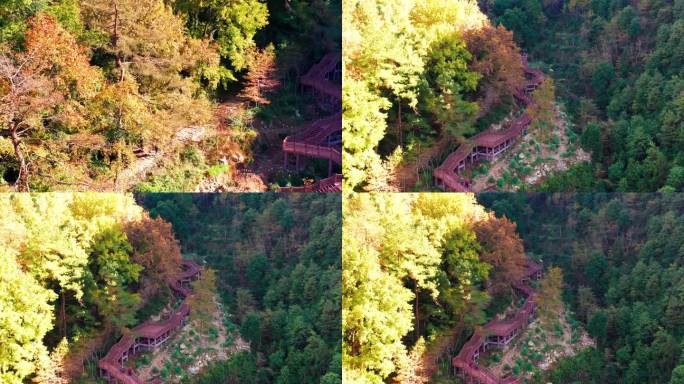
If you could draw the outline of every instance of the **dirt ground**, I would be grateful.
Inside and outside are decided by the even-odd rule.
[[[284,156],[281,146],[283,136],[293,132],[298,128],[281,121],[267,124],[254,117],[248,124],[257,132],[255,145],[261,149],[257,153],[247,154],[239,143],[241,139],[233,136],[234,132],[227,124],[230,119],[245,112],[248,107],[243,101],[235,98],[219,104],[215,111],[216,127],[191,127],[180,130],[166,149],[161,148],[140,157],[132,164],[117,175],[114,188],[121,191],[130,190],[135,184],[144,180],[148,174],[159,171],[168,154],[175,152],[168,148],[178,147],[192,142],[199,143],[212,139],[222,143],[219,149],[211,154],[212,161],[220,162],[228,165],[231,173],[215,176],[207,176],[195,187],[195,192],[263,192],[268,190],[268,181],[272,175],[283,169]],[[253,157],[252,161],[246,162],[248,155]]]
[[[234,339],[233,343],[227,347],[226,343],[230,335],[224,324],[224,312],[219,301],[215,298],[216,307],[212,321],[212,327],[217,330],[217,337],[212,339],[206,330],[203,332],[199,330],[196,323],[191,321],[183,327],[159,349],[148,354],[150,358],[149,364],[142,365],[137,371],[139,377],[146,382],[160,376],[159,373],[154,372],[155,367],[159,372],[166,365],[177,366],[182,365],[184,371],[194,375],[211,362],[225,360],[232,354],[239,351],[249,350],[249,345],[237,333],[232,335]],[[191,358],[190,362],[180,362],[173,354],[177,347],[180,351],[183,358]],[[170,374],[165,383],[176,383],[180,381],[180,376]]]
[[[264,192],[268,190],[269,184],[274,175],[284,170],[284,153],[282,149],[282,138],[295,132],[302,127],[293,125],[283,120],[273,121],[266,123],[255,117],[250,120],[250,124],[257,133],[253,147],[259,149],[249,154],[253,159],[249,162],[244,161],[247,154],[243,153],[242,149],[233,147],[230,151],[239,153],[239,157],[226,159],[230,154],[225,155],[224,159],[230,161],[231,173],[214,177],[208,176],[197,188],[197,192]],[[241,100],[235,98],[221,104],[217,110],[216,116],[219,123],[218,134],[230,135],[230,127],[226,126],[230,119],[246,111],[249,107]]]
[[[534,363],[536,367],[542,370],[546,370],[556,362],[563,358],[574,356],[581,350],[587,347],[595,345],[594,342],[583,329],[579,328],[579,340],[573,344],[572,339],[572,329],[567,319],[567,315],[565,309],[559,319],[562,330],[562,334],[559,338],[554,332],[545,332],[545,340],[542,339],[537,331],[540,327],[539,319],[535,319],[527,328],[525,332],[520,335],[510,344],[502,350],[495,350],[487,353],[497,353],[494,351],[500,351],[501,357],[499,362],[491,364],[487,367],[490,371],[499,377],[505,376],[506,372],[505,366],[513,367],[521,356],[521,347],[526,344],[529,350],[542,353],[543,357],[541,361]],[[549,346],[548,351],[543,350],[545,346]]]
[[[413,190],[419,178],[419,173],[423,170],[434,166],[438,166],[440,164],[432,164],[434,158],[438,156],[444,152],[448,146],[450,140],[446,137],[442,137],[433,145],[421,152],[415,160],[401,165],[396,172],[396,184],[400,185],[402,191],[409,191]]]
[[[521,164],[532,167],[532,171],[521,179],[525,185],[535,185],[551,174],[565,170],[574,164],[590,160],[590,155],[576,145],[573,156],[567,157],[561,156],[568,150],[570,143],[567,130],[567,117],[560,107],[556,104],[556,123],[551,135],[555,135],[560,139],[557,148],[553,149],[547,143],[540,143],[541,152],[532,151],[533,147],[532,141],[535,135],[529,134],[511,150],[489,165],[488,173],[475,177],[472,181],[472,189],[477,192],[494,189],[501,190],[496,184],[496,180],[500,179],[509,168],[510,161],[517,156]],[[516,186],[505,186],[502,190],[513,191],[520,188]],[[534,165],[533,160],[537,158],[545,159],[541,164]],[[494,183],[490,182],[493,177]]]

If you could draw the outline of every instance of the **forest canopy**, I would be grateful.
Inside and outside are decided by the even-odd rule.
[[[0,200],[5,217],[0,226],[0,307],[0,380],[4,383],[99,383],[98,362],[114,343],[133,328],[177,305],[168,282],[178,278],[182,258],[193,260],[203,266],[202,278],[192,284],[191,306],[189,332],[212,332],[215,311],[221,311],[227,332],[222,359],[212,359],[193,372],[181,366],[169,368],[158,363],[158,373],[166,382],[189,383],[280,383],[287,382],[341,384],[340,317],[340,265],[341,234],[340,195],[302,194],[298,195],[256,194],[227,195],[213,194],[145,194],[135,195],[86,193],[80,194],[43,193],[39,194],[5,194]],[[134,354],[132,363],[151,358]],[[237,337],[246,347],[235,348]],[[187,349],[183,359],[194,360]],[[140,366],[133,363],[132,368],[139,373]]]
[[[520,51],[514,40],[513,33],[492,23],[473,0],[431,1],[394,0],[390,1],[343,1],[343,45],[345,74],[343,106],[344,114],[344,161],[345,186],[350,190],[397,190],[395,172],[402,158],[441,137],[458,141],[485,128],[494,115],[501,117],[514,107],[513,94],[522,84],[524,79]]]
[[[599,0],[559,2],[534,0],[517,1],[493,0],[485,2],[488,16],[512,31],[523,48],[541,59],[550,66],[559,91],[559,97],[563,99],[583,147],[591,153],[591,162],[576,165],[541,184],[541,190],[558,191],[610,191],[633,192],[680,191],[683,187],[682,156],[684,88],[682,81],[684,66],[680,53],[684,49],[682,35],[684,28],[684,4],[681,0],[636,2]]]
[[[560,195],[544,194],[480,194],[477,200],[498,214],[514,220],[528,252],[544,256],[545,262],[559,266],[563,271],[565,284],[563,298],[596,342],[595,346],[574,357],[562,360],[548,372],[548,380],[540,382],[625,383],[681,383],[684,359],[682,354],[683,338],[682,304],[684,281],[681,248],[684,199],[679,194],[609,194],[593,193]]]
[[[302,110],[303,99],[293,90],[299,76],[326,53],[339,49],[339,1],[295,0],[284,2],[257,0],[224,0],[209,2],[189,0],[115,0],[8,1],[0,5],[0,188],[24,191],[66,190],[149,191],[193,191],[208,178],[219,178],[234,187],[236,167],[250,163],[268,142],[259,135],[257,118],[268,126],[274,118],[290,117],[289,124],[299,125],[311,115]],[[274,98],[283,99],[268,108],[258,107]],[[238,111],[225,115],[227,101]],[[254,73],[265,73],[266,78],[255,77]]]
[[[639,2],[614,0],[560,1],[535,0],[361,1],[344,1],[343,37],[345,76],[344,125],[345,184],[350,191],[430,190],[435,184],[433,169],[474,135],[489,128],[495,131],[516,108],[512,92],[524,85],[520,61],[521,51],[530,57],[532,68],[543,69],[545,84],[535,92],[534,107],[526,109],[532,119],[528,131],[543,133],[524,140],[513,155],[501,161],[468,166],[461,171],[469,182],[464,188],[479,191],[489,188],[550,191],[663,192],[681,191],[684,187],[684,157],[681,151],[684,138],[682,41],[684,3],[680,0]]]
[[[514,222],[494,216],[477,203],[473,194],[357,194],[343,200],[344,229],[343,236],[342,314],[342,343],[344,380],[353,383],[380,383],[391,382],[424,383],[437,371],[437,361],[462,333],[466,334],[493,317],[501,303],[514,302],[513,285],[521,281],[525,263],[525,251]]]
[[[286,383],[341,384],[340,320],[341,219],[339,194],[140,194],[138,198],[151,215],[170,222],[184,252],[204,262],[216,271],[218,292],[230,314],[231,321],[251,347],[250,352],[235,354],[225,361],[215,363],[194,379],[192,383]]]

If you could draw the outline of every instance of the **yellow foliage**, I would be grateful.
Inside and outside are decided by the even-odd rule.
[[[436,41],[454,32],[461,32],[479,29],[490,24],[488,18],[480,9],[476,0],[422,0],[417,3],[411,14],[411,18],[416,27],[427,40],[425,45],[429,46],[432,41]]]
[[[14,151],[13,146],[10,139],[2,137],[0,137],[0,156],[12,155],[13,156],[14,155]]]

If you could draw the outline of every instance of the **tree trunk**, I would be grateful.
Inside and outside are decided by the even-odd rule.
[[[16,157],[19,164],[19,174],[15,184],[15,188],[20,192],[29,192],[30,190],[28,183],[28,169],[24,155],[21,149],[21,139],[17,133],[16,128],[11,131],[11,139]]]
[[[417,283],[416,281],[415,292],[415,317],[416,321],[415,326],[416,338],[416,342],[420,337],[420,325],[419,304],[419,295]]]
[[[125,69],[123,64],[123,60],[117,55],[116,60],[116,64],[120,71],[119,82],[123,82],[125,79]]]
[[[112,47],[116,48],[118,44],[119,35],[118,34],[118,7],[116,3],[114,3],[114,12],[113,29],[111,39],[111,43]]]
[[[119,30],[118,32],[119,24],[119,16],[118,7],[116,3],[114,3],[114,14],[113,29],[111,39],[111,45],[113,49],[117,49],[119,38]],[[117,67],[120,71],[120,77],[119,82],[124,81],[125,77],[125,70],[123,65],[123,61],[119,54],[120,53],[115,53],[116,59],[116,63]]]
[[[397,117],[397,121],[399,133],[399,140],[400,146],[404,147],[403,146],[403,133],[401,115],[402,115],[401,102],[401,98],[399,98],[398,105]]]
[[[66,338],[66,321],[65,300],[65,295],[63,290],[62,289],[61,296],[61,319],[62,337]]]

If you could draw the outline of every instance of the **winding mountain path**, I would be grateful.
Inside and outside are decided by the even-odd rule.
[[[493,160],[513,145],[517,139],[525,135],[532,118],[525,112],[514,121],[505,129],[496,131],[490,130],[483,131],[472,137],[451,154],[447,158],[433,173],[437,186],[447,191],[464,192],[471,191],[471,182],[460,174],[468,165],[472,165],[482,158]],[[525,108],[534,104],[531,94],[544,80],[544,76],[540,69],[530,68],[526,55],[521,55],[526,81],[523,89],[519,89],[513,94]]]
[[[452,359],[452,365],[455,375],[460,375],[466,384],[520,384],[520,379],[512,376],[500,378],[484,367],[477,365],[480,354],[491,348],[502,348],[507,345],[519,334],[525,329],[536,314],[535,291],[524,282],[532,279],[539,280],[542,276],[542,266],[530,260],[526,260],[525,273],[522,281],[515,284],[514,288],[526,297],[525,303],[520,307],[512,318],[503,320],[492,320],[476,331],[472,336],[463,346],[457,356]]]
[[[342,72],[341,55],[337,53],[331,53],[324,56],[321,61],[312,67],[300,80],[301,87],[309,91],[314,97],[318,106],[321,110],[334,113],[329,117],[320,119],[306,126],[300,131],[283,139],[282,148],[284,155],[284,167],[288,168],[290,159],[288,155],[294,155],[296,169],[300,170],[300,156],[323,159],[328,161],[328,176],[332,177],[333,163],[341,167],[342,161],[341,147],[342,141],[342,122],[341,107],[342,93],[341,80]]]
[[[136,376],[133,370],[124,366],[128,358],[142,350],[154,350],[170,338],[173,332],[186,323],[191,309],[187,301],[192,292],[188,287],[190,281],[201,278],[202,268],[192,260],[182,260],[181,265],[183,270],[175,280],[168,282],[170,288],[183,299],[179,307],[168,319],[157,322],[147,321],[135,327],[128,333],[124,334],[118,342],[112,346],[107,354],[98,363],[99,373],[108,383],[117,384],[145,384],[142,380]],[[153,384],[162,383],[153,380]]]

